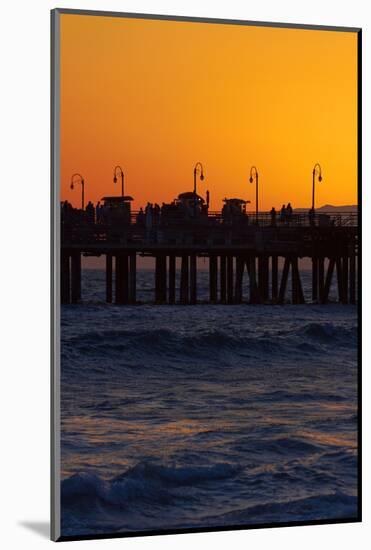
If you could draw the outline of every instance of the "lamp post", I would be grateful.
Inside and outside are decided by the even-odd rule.
[[[194,188],[193,193],[194,191],[194,208],[195,214],[196,216],[197,198],[197,175],[201,176],[199,177],[202,182],[204,179],[203,167],[201,163],[197,162],[194,168]]]
[[[74,188],[74,184],[77,183],[81,184],[82,190],[82,210],[84,210],[84,188],[85,182],[83,177],[78,173],[74,173],[71,178],[71,182],[70,187],[72,191]],[[77,181],[76,178],[79,178]]]
[[[316,163],[313,168],[312,175],[312,211],[314,215],[315,201],[315,180],[317,174],[318,176],[318,181],[321,182],[323,178],[322,177],[322,172],[321,167],[319,163]]]
[[[253,183],[255,177],[256,185],[256,223],[258,226],[258,215],[259,211],[258,200],[258,172],[256,167],[254,166],[252,166],[250,170],[250,175],[249,182],[252,183]]]
[[[121,188],[122,186],[121,193],[123,198],[124,194],[124,173],[121,167],[120,166],[116,166],[114,169],[114,173],[113,182],[116,183],[117,183],[117,172],[118,170],[121,177]]]

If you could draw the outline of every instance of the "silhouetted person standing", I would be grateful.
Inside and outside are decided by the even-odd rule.
[[[281,208],[280,214],[280,218],[281,222],[285,222],[286,220],[286,207],[284,203]]]
[[[274,207],[273,206],[270,212],[271,218],[271,226],[276,226],[276,219],[277,213]]]
[[[293,211],[292,207],[290,203],[288,203],[286,209],[286,219],[289,224],[292,220],[292,217]]]
[[[149,239],[151,234],[152,228],[152,217],[153,219],[152,213],[152,209],[153,211],[152,205],[148,202],[145,208],[145,218],[146,236],[147,240]]]
[[[138,225],[143,226],[145,225],[145,215],[142,207],[141,207],[137,215],[136,221]]]
[[[88,223],[93,224],[94,224],[95,213],[95,209],[93,204],[90,200],[86,206],[86,214]]]
[[[108,223],[109,209],[107,205],[100,205],[99,213],[100,219],[100,223]]]
[[[158,225],[160,216],[160,211],[161,211],[160,207],[156,202],[153,208],[153,219],[154,225]]]

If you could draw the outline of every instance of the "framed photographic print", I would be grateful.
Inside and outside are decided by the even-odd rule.
[[[52,11],[52,539],[65,540],[361,521],[361,366],[360,359],[361,223],[361,29],[57,9]]]

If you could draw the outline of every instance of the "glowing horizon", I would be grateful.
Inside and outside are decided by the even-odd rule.
[[[61,200],[68,200],[78,207],[81,202],[80,188],[72,192],[69,188],[72,173],[80,172],[85,178],[85,202],[96,202],[106,195],[120,195],[121,183],[113,184],[113,169],[120,164],[125,172],[125,193],[134,197],[133,207],[137,209],[149,202],[171,202],[180,192],[193,190],[193,167],[200,160],[205,169],[205,180],[198,183],[198,191],[203,197],[209,189],[212,210],[220,210],[224,197],[239,197],[252,201],[247,210],[255,210],[255,185],[249,183],[250,166],[255,164],[259,170],[260,211],[291,202],[294,208],[310,208],[313,165],[320,162],[324,180],[316,185],[316,206],[331,204],[335,206],[357,204],[357,33],[278,28],[62,14],[61,19]]]

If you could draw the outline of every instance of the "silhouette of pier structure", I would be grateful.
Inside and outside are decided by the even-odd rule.
[[[225,199],[222,212],[209,212],[209,194],[206,201],[194,192],[180,194],[172,203],[149,209],[133,212],[130,205],[132,197],[103,197],[104,205],[99,218],[94,209],[78,210],[63,204],[61,218],[61,300],[63,304],[78,303],[81,299],[82,256],[105,256],[106,302],[120,304],[137,304],[137,256],[154,257],[154,295],[151,301],[160,304],[195,304],[200,302],[198,282],[198,258],[205,258],[208,263],[209,304],[267,304],[305,304],[300,260],[305,258],[312,262],[312,302],[323,304],[328,303],[331,284],[336,283],[337,299],[341,304],[356,303],[358,240],[358,219],[356,213],[305,213],[292,213],[289,218],[281,219],[279,213],[263,212],[249,215],[246,211],[246,201],[239,199]]]

